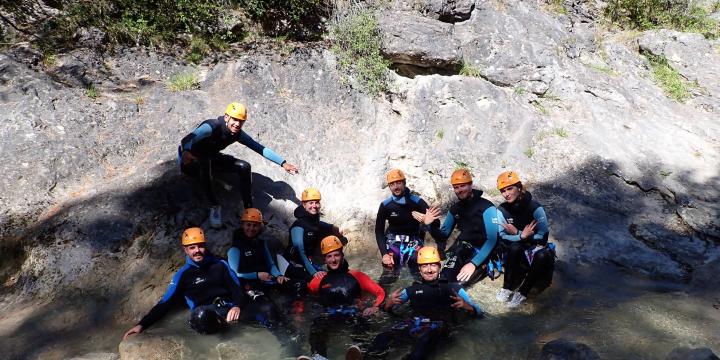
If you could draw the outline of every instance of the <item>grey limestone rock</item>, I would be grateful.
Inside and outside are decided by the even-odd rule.
[[[587,345],[573,341],[561,338],[561,339],[554,340],[549,342],[543,346],[541,355],[539,356],[539,360],[599,360],[600,356]]]

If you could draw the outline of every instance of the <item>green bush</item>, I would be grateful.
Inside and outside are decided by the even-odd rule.
[[[681,102],[687,99],[691,96],[690,91],[695,86],[689,82],[673,68],[668,63],[666,57],[654,55],[647,52],[643,53],[648,59],[652,69],[652,73],[656,83],[663,89],[668,96],[677,101]]]
[[[246,0],[241,4],[248,12],[254,20],[262,24],[264,31],[271,36],[287,35],[295,39],[307,39],[305,40],[317,39],[321,36],[325,29],[325,22],[332,13],[332,0]]]
[[[605,10],[606,15],[614,22],[622,26],[642,30],[646,30],[658,28],[667,28],[687,32],[695,32],[700,33],[709,38],[717,38],[720,34],[720,24],[716,21],[709,17],[709,9],[695,5],[688,0],[611,0]]]
[[[195,73],[191,72],[186,72],[173,75],[169,80],[167,84],[169,90],[174,92],[194,90],[199,88],[199,82]]]
[[[347,75],[355,78],[362,90],[370,94],[375,95],[388,89],[386,73],[390,62],[381,55],[382,37],[378,27],[378,20],[372,12],[367,10],[341,20],[333,29],[334,43],[331,50],[337,55],[339,68]]]

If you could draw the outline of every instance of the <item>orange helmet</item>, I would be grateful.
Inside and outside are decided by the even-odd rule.
[[[418,265],[434,263],[440,263],[441,259],[438,250],[434,247],[426,246],[421,248],[418,252],[417,259],[417,263]]]
[[[472,176],[470,172],[466,169],[462,168],[454,171],[451,176],[450,182],[452,185],[465,184],[472,183]]]
[[[254,208],[246,208],[241,217],[241,221],[253,222],[262,223],[263,221],[262,214],[258,209]]]
[[[229,104],[226,108],[225,114],[229,115],[233,118],[245,121],[247,117],[247,112],[246,108],[243,104],[236,102],[234,102]]]
[[[401,170],[397,169],[393,169],[388,172],[386,176],[387,180],[387,184],[389,184],[396,181],[401,181],[406,179],[404,174]]]
[[[325,255],[331,252],[336,250],[340,250],[343,248],[343,244],[337,236],[331,235],[322,239],[320,246],[322,255]]]
[[[521,182],[519,175],[513,171],[505,171],[500,174],[497,179],[497,189],[500,190],[509,186],[517,184]]]
[[[206,241],[203,230],[198,227],[194,227],[184,230],[181,240],[182,245],[185,246],[201,243],[205,243]]]
[[[320,192],[317,188],[309,187],[304,190],[301,195],[301,201],[321,200],[321,196]]]

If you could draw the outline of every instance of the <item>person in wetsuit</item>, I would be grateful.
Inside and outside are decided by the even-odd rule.
[[[400,169],[392,169],[386,175],[387,185],[391,192],[391,196],[384,200],[378,208],[375,227],[375,235],[378,248],[382,256],[383,273],[380,279],[380,284],[387,284],[395,282],[399,276],[400,269],[406,264],[409,271],[415,276],[417,275],[417,250],[423,246],[425,233],[418,222],[412,217],[412,212],[416,211],[424,213],[429,207],[425,201],[418,196],[412,194],[406,186],[406,176]],[[439,220],[435,220],[430,226],[439,227]]]
[[[304,359],[325,359],[327,355],[327,345],[330,334],[335,333],[343,326],[363,327],[363,318],[377,313],[385,297],[385,291],[367,275],[357,270],[349,270],[349,265],[344,258],[343,245],[339,238],[331,235],[324,238],[321,243],[321,252],[328,270],[326,274],[314,278],[308,285],[310,293],[319,297],[319,301],[325,311],[313,320],[310,329],[309,340],[313,357],[300,357]],[[362,292],[368,292],[376,297],[371,307],[365,307],[362,300]],[[353,348],[348,350],[349,353],[358,349]]]
[[[249,299],[241,317],[240,321],[256,321],[265,326],[279,339],[281,344],[288,347],[294,357],[300,354],[297,344],[290,335],[294,332],[276,304],[268,295],[273,286],[278,286],[293,294],[298,292],[297,288],[306,286],[306,282],[292,280],[282,275],[274,262],[266,241],[260,237],[264,223],[262,214],[257,208],[247,208],[241,216],[241,227],[234,232],[232,245],[228,251],[228,263],[232,269],[242,281],[243,288]]]
[[[318,252],[321,240],[327,236],[334,235],[342,237],[341,231],[333,225],[320,220],[321,195],[318,189],[310,187],[304,190],[301,195],[302,204],[295,209],[294,214],[296,219],[290,227],[290,240],[285,251],[285,257],[290,264],[284,274],[290,278],[308,282],[314,277],[321,277],[326,273],[322,268],[322,264],[316,264],[311,260]]]
[[[456,226],[460,232],[455,242],[447,252],[447,260],[441,272],[440,279],[447,281],[457,281],[468,285],[480,280],[485,273],[482,267],[487,266],[497,242],[498,230],[497,211],[493,203],[482,197],[483,192],[472,188],[472,176],[467,169],[457,169],[452,173],[450,182],[459,201],[451,206],[441,226],[433,236],[445,240],[438,243],[440,253],[444,251],[443,245]],[[440,218],[440,209],[436,207],[431,207],[423,214],[419,212],[412,212],[415,219],[429,225],[435,220]],[[435,231],[431,226],[431,234]]]
[[[550,286],[554,270],[555,258],[554,244],[548,244],[549,232],[549,224],[543,208],[524,187],[518,174],[513,171],[507,171],[500,174],[497,179],[497,186],[505,200],[498,208],[498,215],[501,226],[500,235],[506,254],[505,270],[503,288],[497,293],[496,298],[502,302],[507,302],[509,307],[516,307],[520,305],[526,300],[530,290],[535,286],[540,292]]]
[[[437,249],[433,247],[422,247],[418,253],[419,270],[422,280],[406,288],[394,291],[388,298],[384,306],[386,310],[392,312],[395,307],[408,302],[411,310],[411,317],[395,324],[390,329],[375,336],[366,353],[370,356],[381,356],[385,354],[393,342],[400,341],[410,342],[412,348],[409,356],[403,358],[413,360],[428,359],[442,345],[447,344],[450,330],[456,326],[465,313],[475,318],[482,317],[482,310],[470,298],[463,288],[457,283],[450,283],[439,281],[441,262],[440,255]]]
[[[249,163],[220,152],[235,141],[241,143],[267,159],[277,164],[289,173],[295,174],[299,171],[296,166],[284,160],[281,156],[256,141],[242,129],[247,119],[247,110],[243,104],[234,102],[228,105],[224,115],[213,119],[205,120],[190,133],[183,138],[178,148],[178,163],[183,174],[200,179],[206,195],[211,205],[209,220],[212,227],[220,227],[222,223],[220,204],[213,189],[213,173],[233,173],[239,175],[239,182],[238,186],[242,193],[244,208],[253,208],[251,168]]]
[[[241,227],[234,232],[232,245],[228,251],[228,262],[230,266],[244,283],[245,289],[260,292],[265,292],[276,286],[280,287],[284,292],[292,294],[304,293],[306,282],[288,278],[281,273],[276,264],[266,242],[261,236],[264,226],[263,214],[256,208],[245,209],[241,217]]]
[[[202,229],[196,227],[186,229],[183,233],[181,241],[186,257],[186,263],[173,277],[167,290],[159,302],[132,328],[124,334],[123,340],[134,334],[141,333],[167,314],[175,302],[183,298],[192,311],[189,321],[191,328],[202,334],[208,334],[217,332],[241,318],[241,308],[247,304],[248,300],[241,288],[240,283],[234,272],[225,261],[211,255],[205,246],[206,240]]]

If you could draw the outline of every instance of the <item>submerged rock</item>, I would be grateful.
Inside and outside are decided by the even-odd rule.
[[[556,340],[551,341],[544,345],[539,360],[599,360],[600,358],[598,354],[587,345],[573,341],[561,338]]]

